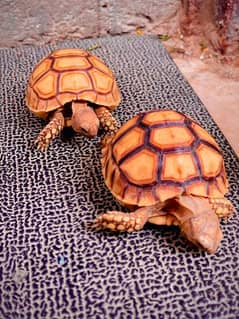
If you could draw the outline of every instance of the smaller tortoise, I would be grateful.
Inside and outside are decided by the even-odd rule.
[[[233,207],[229,200],[224,197],[228,187],[228,183],[224,166],[224,162],[218,144],[203,128],[187,116],[173,110],[157,110],[140,114],[134,117],[122,126],[115,135],[105,139],[102,148],[102,169],[106,185],[119,202],[132,210],[131,214],[117,211],[109,211],[98,216],[95,221],[95,227],[128,232],[142,229],[146,222],[162,225],[177,225],[188,240],[210,253],[215,253],[222,238],[222,234],[218,218],[229,217],[232,213]]]
[[[46,149],[55,136],[59,134],[65,126],[72,126],[73,130],[89,137],[95,137],[97,134],[100,123],[106,131],[110,131],[114,133],[117,129],[117,121],[112,117],[111,112],[120,102],[120,93],[112,71],[97,57],[84,50],[68,48],[56,50],[39,62],[35,67],[30,77],[26,93],[26,103],[30,110],[37,116],[49,120],[48,124],[40,133],[36,141],[37,147],[42,150]]]

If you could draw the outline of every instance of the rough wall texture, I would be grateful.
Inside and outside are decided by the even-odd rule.
[[[2,0],[0,3],[0,26],[1,32],[0,47],[5,47],[18,46],[24,44],[42,44],[56,41],[68,38],[78,37],[83,38],[99,36],[110,34],[114,35],[117,34],[134,32],[138,28],[143,28],[145,33],[154,32],[159,32],[169,20],[174,21],[181,4],[180,0],[140,0],[131,1],[125,0],[93,0],[89,1],[77,0],[60,0],[56,1],[42,0]],[[177,25],[173,22],[171,28],[177,28]]]

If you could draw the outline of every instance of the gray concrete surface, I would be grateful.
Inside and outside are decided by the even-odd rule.
[[[138,28],[143,28],[146,33],[152,32],[155,33],[168,21],[173,19],[177,13],[181,4],[181,0],[137,0],[133,1],[123,0],[93,0],[89,1],[77,0],[60,0],[56,1],[42,0],[0,0],[0,28],[1,32],[0,43],[0,47],[12,47],[24,44],[43,44],[64,39],[77,37],[84,38],[100,36],[108,34],[120,34],[133,32]]]

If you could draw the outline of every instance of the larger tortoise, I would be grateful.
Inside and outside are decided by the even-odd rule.
[[[102,169],[106,185],[119,202],[133,210],[130,214],[117,211],[110,211],[99,215],[96,219],[96,225],[100,228],[130,232],[141,229],[147,221],[159,225],[178,225],[187,239],[210,253],[216,252],[222,237],[219,221],[219,218],[231,216],[233,208],[232,204],[223,196],[227,192],[228,184],[223,159],[218,144],[205,130],[194,121],[185,115],[171,110],[156,110],[140,114],[134,117],[121,127],[115,136],[105,139],[102,150]]]
[[[75,131],[87,136],[92,137],[96,136],[100,122],[105,130],[113,132],[117,129],[117,121],[112,117],[111,112],[120,102],[120,93],[112,71],[97,57],[84,50],[80,49],[67,48],[56,50],[39,62],[34,69],[30,77],[26,93],[26,103],[30,110],[36,115],[42,118],[51,120],[48,124],[40,133],[36,141],[37,146],[42,150],[47,148],[51,140],[66,126],[71,126]]]

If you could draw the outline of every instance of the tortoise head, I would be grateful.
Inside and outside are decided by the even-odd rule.
[[[197,217],[187,220],[181,227],[182,232],[186,238],[197,246],[201,248],[211,254],[215,253],[222,239],[222,232],[220,228],[218,217],[214,214],[208,218],[202,215],[198,215]]]
[[[218,217],[212,209],[207,200],[203,198],[187,195],[177,197],[173,201],[173,207],[170,212],[172,214],[176,217],[179,222],[180,228],[184,236],[191,242],[197,246],[205,250],[209,253],[215,253],[222,239],[222,231],[221,231]]]
[[[72,104],[72,116],[71,120],[72,128],[77,132],[88,137],[94,137],[97,135],[99,127],[99,120],[93,108],[89,106],[88,106],[86,102],[77,101],[73,101]]]

